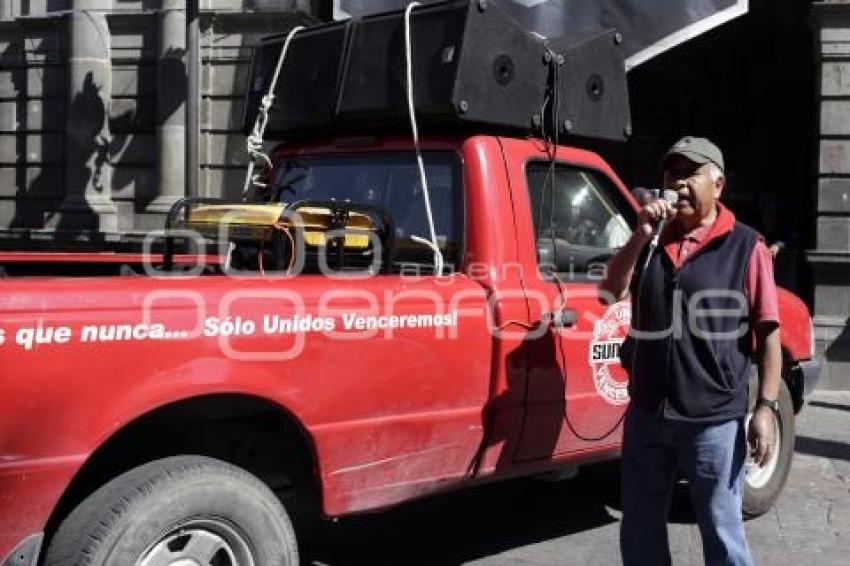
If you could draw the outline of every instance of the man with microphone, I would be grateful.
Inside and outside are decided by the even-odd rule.
[[[686,477],[701,534],[706,565],[751,565],[752,560],[745,536],[741,511],[745,460],[748,447],[756,465],[765,465],[774,449],[773,415],[780,386],[781,360],[777,298],[770,255],[760,234],[735,220],[734,215],[718,201],[725,186],[724,160],[720,149],[707,139],[688,136],[675,143],[662,159],[664,198],[650,201],[640,209],[636,229],[627,243],[609,263],[606,278],[600,286],[604,296],[613,301],[632,298],[632,332],[620,352],[630,377],[630,405],[624,424],[622,455],[622,495],[621,552],[625,566],[671,564],[667,533],[668,502],[679,469]],[[746,440],[744,434],[750,366],[753,355],[759,370],[758,401]]]

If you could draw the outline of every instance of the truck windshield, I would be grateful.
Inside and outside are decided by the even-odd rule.
[[[333,200],[379,206],[386,210],[393,223],[395,232],[394,264],[432,265],[434,254],[425,246],[410,238],[414,236],[430,239],[425,201],[414,154],[410,152],[376,153],[322,154],[282,158],[276,162],[272,182],[266,190],[257,196],[260,201],[292,203],[304,200]],[[460,158],[454,152],[424,152],[423,157],[437,239],[448,268],[453,270],[459,264],[462,247],[463,221],[463,201]]]

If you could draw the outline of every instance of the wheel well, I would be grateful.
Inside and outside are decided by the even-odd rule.
[[[294,417],[280,407],[264,399],[242,395],[221,394],[187,399],[157,409],[138,418],[121,429],[91,455],[65,491],[46,525],[46,545],[65,516],[90,494],[115,477],[146,462],[169,456],[192,454],[213,457],[241,467],[264,481],[282,500],[296,523],[318,515],[322,506],[314,448],[306,433]]]
[[[788,387],[793,403],[794,414],[799,413],[804,404],[804,388],[803,377],[796,362],[789,351],[783,348],[782,352],[783,356],[783,366],[782,377]]]

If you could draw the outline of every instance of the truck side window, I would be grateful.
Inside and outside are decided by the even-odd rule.
[[[535,161],[527,164],[526,173],[537,243],[538,259],[543,271],[550,270],[571,275],[584,275],[606,261],[619,247],[623,246],[632,232],[621,211],[624,205],[615,199],[616,187],[600,172],[557,163],[552,169],[550,162]]]
[[[276,165],[276,174],[266,200],[291,203],[300,200],[342,200],[380,206],[389,214],[394,226],[394,242],[393,265],[382,268],[382,272],[420,270],[426,272],[433,267],[433,254],[429,248],[414,240],[411,236],[430,237],[424,198],[414,154],[407,152],[374,152],[369,153],[301,155],[293,158],[279,160]],[[460,157],[452,152],[433,151],[423,153],[437,240],[443,252],[446,267],[453,270],[459,265],[463,248],[463,190]]]

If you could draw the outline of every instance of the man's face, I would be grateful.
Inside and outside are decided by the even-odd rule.
[[[672,155],[667,160],[664,167],[663,184],[665,189],[671,189],[677,192],[679,199],[675,207],[677,211],[676,220],[681,223],[687,228],[693,228],[699,225],[702,220],[712,214],[723,188],[724,181],[722,177],[715,181],[710,177],[710,164],[699,165],[680,155]]]

